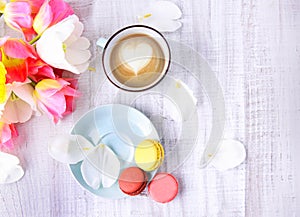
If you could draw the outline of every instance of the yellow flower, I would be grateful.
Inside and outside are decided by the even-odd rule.
[[[5,88],[6,76],[5,78],[6,74],[6,70],[4,65],[1,61],[0,63],[0,104],[5,102],[6,96],[6,86]]]
[[[0,13],[4,13],[5,8],[6,4],[6,2],[2,0],[0,0]]]

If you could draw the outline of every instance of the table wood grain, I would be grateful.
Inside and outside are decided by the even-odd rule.
[[[226,125],[224,137],[237,139],[244,143],[247,150],[247,160],[237,168],[224,172],[220,172],[209,166],[203,169],[199,167],[201,153],[197,148],[186,162],[173,172],[180,182],[180,191],[178,196],[173,202],[166,204],[155,203],[146,196],[141,196],[116,200],[110,200],[96,197],[81,188],[72,177],[67,166],[59,163],[50,158],[47,151],[47,146],[50,139],[63,132],[68,132],[81,114],[94,107],[97,88],[91,71],[80,76],[80,90],[84,93],[77,103],[77,111],[55,126],[47,117],[35,117],[25,124],[18,125],[20,136],[15,152],[20,158],[26,173],[23,179],[14,184],[0,186],[0,217],[75,217],[112,216],[199,217],[233,217],[252,216],[283,217],[300,215],[299,193],[297,186],[300,180],[296,165],[300,162],[299,157],[300,97],[298,97],[300,89],[300,2],[296,0],[229,0],[225,1],[209,0],[175,0],[174,2],[182,9],[183,15],[182,19],[183,27],[176,32],[165,34],[167,38],[175,40],[190,46],[205,57],[220,81],[226,101]],[[93,44],[98,37],[108,37],[119,28],[136,22],[136,16],[149,0],[87,0],[83,1],[71,0],[70,3],[85,25],[85,34]],[[110,92],[105,90],[97,95],[102,97],[103,102],[109,101]],[[1,37],[7,33],[6,28],[1,23]],[[95,46],[91,46],[95,57],[97,52]]]

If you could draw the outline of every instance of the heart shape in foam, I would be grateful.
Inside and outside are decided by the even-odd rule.
[[[133,71],[135,75],[138,75],[139,71],[143,68],[151,61],[153,53],[153,51],[152,47],[148,44],[144,42],[136,41],[131,40],[131,41],[126,42],[122,45],[121,50],[121,59],[125,66],[129,68]]]

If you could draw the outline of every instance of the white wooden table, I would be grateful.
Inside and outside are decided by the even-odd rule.
[[[296,184],[300,182],[300,178],[296,171],[297,157],[299,160],[299,135],[300,107],[299,88],[300,66],[300,2],[296,0],[283,1],[275,0],[262,1],[258,0],[245,1],[237,0],[220,1],[214,0],[175,0],[174,2],[183,10],[183,28],[165,36],[191,46],[205,57],[218,77],[224,92],[226,104],[226,122],[225,137],[237,139],[245,144],[247,151],[247,161],[237,168],[224,172],[219,172],[211,167],[199,169],[200,153],[196,150],[186,162],[173,173],[178,177],[181,188],[178,197],[172,202],[164,205],[156,203],[144,196],[114,200],[109,200],[97,197],[82,189],[71,176],[67,166],[54,161],[48,154],[47,147],[49,139],[62,132],[68,132],[80,114],[94,107],[95,87],[90,73],[83,74],[80,79],[80,89],[84,94],[77,102],[77,113],[64,119],[59,125],[55,126],[45,117],[36,117],[24,125],[19,125],[20,139],[15,153],[19,156],[26,171],[24,178],[16,184],[0,186],[0,217],[42,217],[125,216],[137,217],[144,216],[180,216],[209,217],[220,216],[224,217],[261,216],[299,216],[299,197]],[[85,35],[94,43],[99,36],[107,37],[121,27],[134,23],[137,12],[148,0],[113,0],[109,1],[97,0],[71,0],[71,4],[85,25]],[[109,97],[109,90],[103,93],[103,97]],[[1,28],[1,35],[5,35],[5,30]]]

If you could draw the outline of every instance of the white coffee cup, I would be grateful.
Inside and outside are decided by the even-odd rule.
[[[132,25],[121,29],[115,33],[108,39],[102,38],[98,39],[97,44],[99,47],[103,48],[102,59],[102,63],[104,71],[109,81],[117,87],[124,90],[131,91],[143,91],[152,88],[162,80],[166,74],[169,68],[171,60],[171,54],[169,44],[161,33],[151,27],[143,25]],[[164,60],[162,69],[158,73],[154,80],[146,84],[147,85],[137,87],[135,86],[126,85],[126,82],[120,82],[113,73],[112,67],[110,63],[112,57],[111,55],[115,46],[122,40],[127,37],[131,35],[135,35],[136,34],[142,34],[148,36],[156,42],[159,46],[163,54],[163,58]],[[146,56],[140,56],[139,59],[141,59],[143,64],[143,58],[150,58]]]

